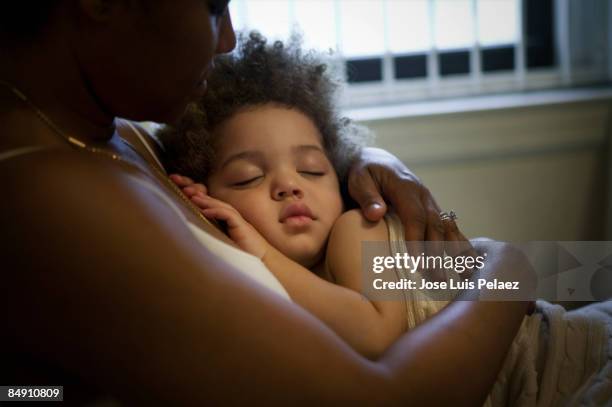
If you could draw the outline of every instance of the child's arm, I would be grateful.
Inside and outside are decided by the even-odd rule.
[[[335,223],[329,239],[325,264],[335,281],[335,285],[318,277],[313,273],[285,256],[272,246],[262,260],[277,277],[289,293],[293,300],[307,309],[328,325],[357,351],[369,358],[377,358],[407,329],[406,310],[404,301],[371,301],[360,294],[362,288],[361,241],[388,241],[387,225],[384,221],[370,222],[365,219],[359,210],[352,210],[343,214]]]
[[[324,280],[306,268],[288,258],[271,245],[230,205],[210,197],[195,200],[206,216],[226,221],[231,238],[244,250],[259,257],[279,280],[294,301],[311,312],[329,326],[357,351],[370,358],[376,358],[405,331],[406,325],[405,309],[401,301],[370,302],[359,293],[361,280],[360,256],[355,256],[361,249],[361,240],[387,240],[387,229],[384,222],[373,223],[365,221],[359,211],[351,211],[344,214],[339,218],[332,231],[328,253],[331,257],[331,271],[340,286]]]

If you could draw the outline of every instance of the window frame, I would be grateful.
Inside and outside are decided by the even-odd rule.
[[[607,58],[612,58],[611,45],[607,38],[608,19],[612,19],[612,11],[606,0],[518,0],[517,5],[519,39],[516,43],[505,45],[514,47],[513,60],[514,70],[486,71],[482,68],[490,63],[485,54],[493,47],[482,47],[477,43],[456,58],[463,63],[463,74],[445,75],[447,60],[451,60],[446,51],[433,48],[425,52],[393,55],[389,51],[383,55],[360,58],[345,58],[340,54],[332,61],[333,67],[346,81],[355,81],[344,86],[340,103],[342,108],[362,107],[499,93],[510,93],[595,84],[608,83],[612,73],[612,65]],[[425,55],[425,76],[395,78],[396,58],[421,58],[418,70],[422,71],[422,59]],[[364,66],[379,66],[380,72],[366,72],[360,75],[368,78],[381,78],[375,82],[359,81],[360,72],[348,71],[348,67],[357,65]],[[533,62],[533,56],[546,55],[539,64]],[[334,0],[336,13],[340,11],[339,0]],[[430,14],[433,9],[434,0],[429,0]],[[477,0],[472,0],[472,5],[476,13]],[[380,0],[383,9],[387,0]],[[509,59],[507,48],[504,58]],[[248,0],[238,0],[241,4]],[[589,29],[585,30],[585,22]]]

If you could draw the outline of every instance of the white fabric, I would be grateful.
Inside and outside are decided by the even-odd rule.
[[[542,301],[537,301],[536,313],[525,317],[508,353],[501,371],[485,403],[485,407],[512,406],[546,407],[561,406],[595,406],[612,405],[612,301],[597,303],[568,313],[563,307]],[[407,290],[405,297],[409,330],[413,328],[443,308],[448,302],[431,300],[424,294],[414,290]],[[397,216],[391,214],[385,217],[389,230],[389,236],[392,255],[407,252],[402,225]],[[420,278],[418,277],[401,275],[401,270],[396,270],[402,278]]]
[[[193,224],[189,223],[187,224],[196,238],[205,247],[228,263],[248,276],[272,291],[288,300],[291,300],[289,295],[285,289],[278,280],[259,258],[229,245],[205,232]]]

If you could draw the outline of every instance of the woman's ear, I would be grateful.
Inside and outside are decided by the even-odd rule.
[[[90,18],[95,21],[102,22],[108,21],[111,17],[113,7],[115,2],[111,0],[79,0],[79,5],[82,12]]]

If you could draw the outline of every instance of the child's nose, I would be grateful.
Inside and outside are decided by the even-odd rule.
[[[290,197],[294,197],[299,199],[303,198],[303,191],[297,183],[293,180],[285,179],[286,180],[278,181],[273,190],[273,198],[277,200],[281,200]]]

